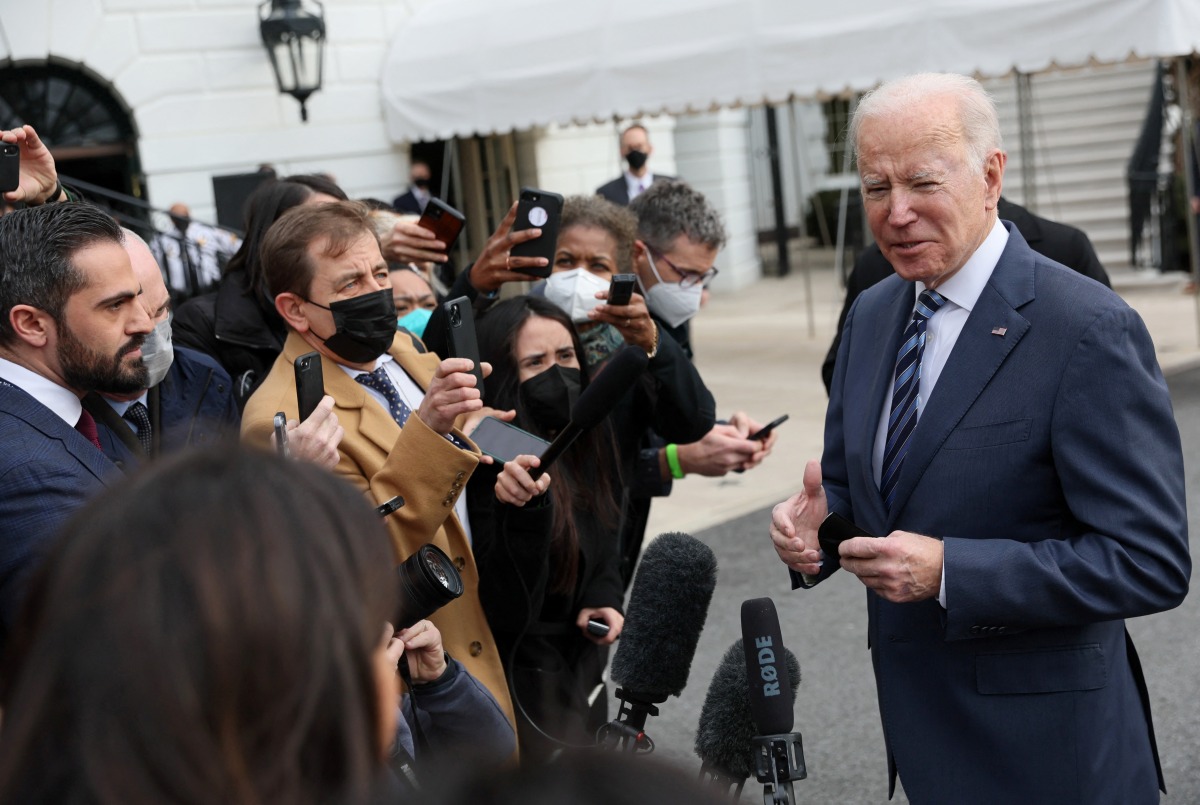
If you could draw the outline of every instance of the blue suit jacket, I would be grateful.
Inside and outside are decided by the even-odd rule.
[[[73,512],[121,474],[102,452],[55,414],[21,389],[0,378],[0,553],[0,648],[22,601],[28,574],[63,524]]]
[[[934,600],[893,605],[868,590],[869,632],[893,787],[897,768],[912,802],[1155,803],[1161,782],[1145,683],[1122,619],[1175,607],[1185,596],[1190,574],[1180,440],[1153,346],[1140,317],[1109,289],[1033,252],[1011,224],[1009,242],[958,340],[919,421],[899,479],[894,507],[889,513],[873,479],[872,460],[876,429],[901,337],[914,303],[914,286],[895,275],[863,293],[846,320],[828,409],[822,467],[829,506],[875,536],[903,530],[944,538],[947,609]],[[836,558],[827,558],[820,579],[837,569]]]

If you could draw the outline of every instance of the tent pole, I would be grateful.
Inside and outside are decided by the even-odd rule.
[[[1175,60],[1177,83],[1176,91],[1182,114],[1182,123],[1181,142],[1184,156],[1183,167],[1187,199],[1185,213],[1187,227],[1191,268],[1191,275],[1193,283],[1200,281],[1200,236],[1197,225],[1197,216],[1190,208],[1191,199],[1200,195],[1200,188],[1196,188],[1195,175],[1197,159],[1200,155],[1200,143],[1197,142],[1188,71],[1188,57],[1180,57]],[[1198,339],[1200,339],[1200,291],[1192,295],[1195,302]]]
[[[777,108],[769,104],[765,109],[765,113],[773,203],[775,234],[778,264],[778,277],[786,277],[790,272],[790,258],[788,246],[788,237],[781,167],[780,151],[777,122]]]
[[[844,265],[845,259],[845,234],[847,222],[849,187],[843,184],[839,198],[839,212],[835,258],[835,272],[844,288],[846,284],[847,272]],[[843,148],[843,162],[841,171],[844,176],[850,174],[853,154],[853,144],[847,141]],[[847,109],[852,117],[857,101],[852,99]]]
[[[1035,157],[1034,146],[1031,74],[1016,70],[1017,110],[1019,129],[1019,143],[1021,156],[1022,204],[1032,211],[1037,213]]]
[[[805,202],[808,196],[804,175],[805,160],[803,155],[805,140],[795,107],[795,97],[789,97],[788,104],[791,135],[795,158],[794,160],[798,203],[798,226],[801,245],[800,256],[801,269],[804,276],[809,339],[815,338],[815,318],[810,260],[808,249],[805,217]]]

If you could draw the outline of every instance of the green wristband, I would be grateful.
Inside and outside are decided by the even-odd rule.
[[[674,479],[681,479],[686,476],[680,465],[678,455],[678,445],[673,443],[667,445],[665,449],[668,464],[671,474]]]

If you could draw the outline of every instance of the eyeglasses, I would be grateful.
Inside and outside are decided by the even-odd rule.
[[[714,266],[702,271],[698,270],[681,268],[677,266],[660,251],[654,247],[647,244],[647,248],[680,276],[679,285],[685,289],[699,284],[706,288],[720,271]]]

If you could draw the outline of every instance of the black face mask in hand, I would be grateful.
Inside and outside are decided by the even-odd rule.
[[[580,394],[582,377],[580,369],[556,365],[519,384],[518,390],[518,407],[523,424],[543,436],[552,438],[569,423],[571,411]]]
[[[312,305],[331,311],[336,330],[328,339],[322,339],[329,350],[347,361],[357,364],[366,364],[374,361],[389,349],[396,334],[396,317],[391,288],[347,299],[335,301],[328,307],[309,301]]]

